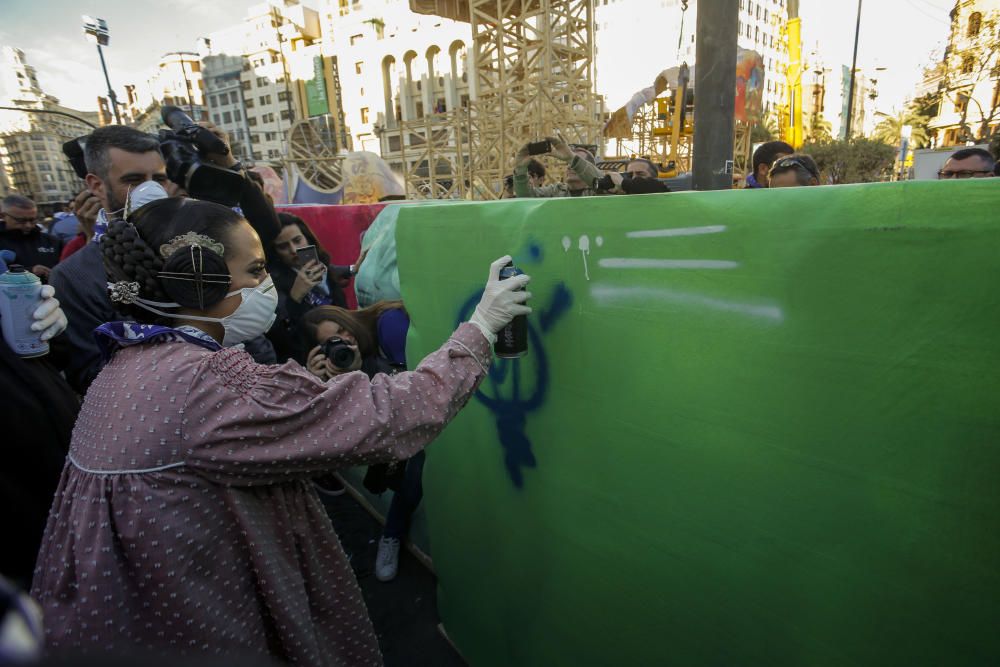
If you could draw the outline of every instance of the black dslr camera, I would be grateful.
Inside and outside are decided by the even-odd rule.
[[[322,351],[326,357],[330,360],[334,367],[340,370],[348,370],[355,366],[359,355],[359,351],[348,343],[339,337],[331,337],[322,345]]]
[[[204,163],[201,159],[203,153],[228,154],[229,147],[209,130],[198,125],[177,106],[164,106],[161,111],[161,119],[171,129],[159,131],[160,146],[167,168],[167,178],[184,188],[192,197],[230,206],[238,205],[243,185],[243,176],[227,169]]]

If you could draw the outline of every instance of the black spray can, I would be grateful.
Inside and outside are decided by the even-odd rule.
[[[516,317],[497,334],[497,340],[494,346],[494,353],[501,358],[520,358],[527,354],[528,341],[527,316],[521,315]],[[524,273],[510,262],[499,272],[499,280],[505,280]]]

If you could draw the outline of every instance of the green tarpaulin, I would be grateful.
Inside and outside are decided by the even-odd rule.
[[[396,233],[401,286],[412,320],[408,357],[416,360],[437,347],[474,305],[491,260],[509,251],[532,278],[531,353],[520,362],[499,362],[479,394],[430,448],[424,477],[432,553],[440,582],[439,608],[448,633],[473,665],[968,665],[1000,662],[1000,296],[1000,181],[985,180],[487,203],[401,208]]]

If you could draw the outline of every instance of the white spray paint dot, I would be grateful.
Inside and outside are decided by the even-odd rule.
[[[562,237],[562,244],[564,251],[568,252],[570,249],[572,244],[572,240],[567,236]]]
[[[585,252],[589,252],[590,248],[590,241],[589,236],[585,235],[581,235],[579,239],[579,244],[578,246],[581,251]]]
[[[602,247],[604,242],[604,240],[602,236],[597,236],[595,240],[596,244],[598,247]]]
[[[589,272],[589,268],[587,260],[587,256],[590,251],[590,240],[588,235],[582,235],[579,239],[578,246],[581,252],[583,260],[585,272],[585,277],[588,282],[590,279]]]

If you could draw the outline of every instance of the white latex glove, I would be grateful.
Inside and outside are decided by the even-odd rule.
[[[67,318],[61,308],[58,300],[54,297],[55,291],[51,285],[45,285],[41,289],[42,302],[34,312],[32,317],[36,320],[31,326],[31,331],[43,331],[40,337],[42,341],[47,341],[63,332],[68,326]]]
[[[528,314],[533,311],[524,303],[532,296],[529,292],[521,291],[530,281],[530,276],[522,274],[502,281],[498,277],[502,268],[512,261],[511,256],[503,256],[491,264],[489,277],[484,293],[471,318],[470,322],[478,327],[492,346],[497,340],[496,334],[512,321],[515,316]]]

